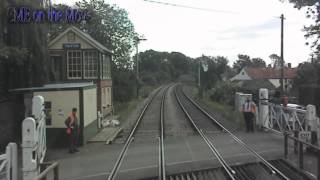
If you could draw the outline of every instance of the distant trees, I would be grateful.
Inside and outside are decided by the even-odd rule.
[[[233,68],[237,70],[237,72],[239,72],[245,67],[266,67],[266,63],[263,59],[259,58],[253,58],[251,59],[249,55],[239,54],[238,56],[238,60],[235,61],[233,65]]]

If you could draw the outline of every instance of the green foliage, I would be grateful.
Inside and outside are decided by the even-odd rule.
[[[220,56],[214,57],[207,56],[203,56],[198,58],[197,57],[196,61],[200,61],[208,65],[208,69],[206,72],[203,70],[201,70],[201,84],[204,89],[204,90],[209,89],[210,89],[215,86],[218,82],[222,81],[223,77],[223,74],[228,71],[229,67],[228,64],[228,60],[224,57]]]
[[[320,41],[319,43],[320,35],[320,5],[319,0],[288,0],[289,2],[294,4],[295,8],[302,9],[300,8],[306,7],[306,17],[312,19],[316,22],[310,26],[304,27],[304,31],[306,32],[305,37],[310,39],[312,42],[311,41],[311,47],[319,57],[320,55]],[[310,43],[308,42],[305,44],[309,45]],[[285,0],[280,0],[283,1]]]
[[[266,67],[266,64],[264,60],[260,58],[252,58],[251,60],[250,56],[241,54],[238,55],[238,60],[233,64],[233,68],[237,70],[237,72],[239,72],[245,67]]]
[[[87,10],[91,17],[90,21],[77,24],[71,24],[88,33],[91,36],[109,49],[113,51],[114,55],[113,60],[116,66],[120,68],[130,68],[132,63],[130,60],[130,54],[132,51],[135,44],[134,40],[138,36],[135,31],[134,26],[130,19],[129,19],[127,11],[118,7],[114,5],[107,4],[104,0],[83,0],[75,4],[77,7],[83,10]],[[51,31],[52,37],[54,37],[65,29],[70,25],[66,24],[53,24],[51,27]],[[65,9],[71,7],[61,4],[55,6],[56,8]]]
[[[298,69],[297,76],[294,80],[293,86],[294,88],[298,88],[303,85],[320,85],[320,63],[318,62],[306,62],[300,65],[299,65]]]
[[[139,53],[139,69],[140,77],[143,83],[150,85],[154,85],[163,83],[177,80],[179,77],[181,75],[189,73],[191,68],[190,65],[192,59],[188,57],[181,53],[175,52],[170,53],[166,52],[160,52],[152,50],[147,50],[147,51]],[[134,65],[134,69],[137,67]]]
[[[209,96],[211,100],[217,102],[232,105],[234,104],[234,97],[236,92],[240,90],[240,88],[237,84],[227,81],[228,82],[219,83],[216,87],[209,91]]]
[[[47,81],[47,48],[47,28],[45,24],[8,24],[6,7],[16,6],[27,6],[35,9],[40,8],[40,2],[31,0],[5,0],[1,1],[0,12],[0,62],[0,84],[4,87],[3,91],[7,91],[9,89],[20,87],[39,86]]]
[[[136,78],[133,72],[127,69],[119,68],[118,68],[114,66],[112,74],[113,74],[113,94],[114,100],[119,102],[123,102],[131,100],[134,96],[135,90]]]

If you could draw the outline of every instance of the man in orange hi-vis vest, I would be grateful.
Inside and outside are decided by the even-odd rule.
[[[78,108],[73,108],[72,111],[66,120],[65,123],[67,127],[66,133],[67,133],[69,140],[69,153],[72,153],[80,151],[75,147],[77,147],[78,139],[78,130],[79,132],[78,126],[77,109]]]
[[[247,98],[245,102],[242,106],[242,110],[244,117],[246,125],[246,131],[249,132],[254,132],[254,115],[256,111],[256,106],[254,102],[248,97]]]

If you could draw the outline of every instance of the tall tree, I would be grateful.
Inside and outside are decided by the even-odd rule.
[[[266,67],[266,63],[263,59],[259,58],[253,58],[251,59],[249,55],[240,54],[238,55],[238,59],[235,63],[234,61],[233,68],[238,72],[242,71],[240,70],[246,67]]]
[[[18,7],[25,6],[34,9],[41,8],[41,1],[25,0],[5,0],[0,2],[0,40],[0,85],[3,86],[3,90],[5,91],[12,88],[34,86],[39,86],[47,81],[47,48],[47,29],[46,24],[11,24],[8,22],[9,16],[8,18],[7,7]]]
[[[280,68],[281,66],[281,57],[276,54],[272,54],[268,57],[271,59],[273,66],[273,68]]]
[[[90,15],[91,15],[91,19],[87,22],[84,21],[80,23],[76,24],[72,24],[91,35],[95,39],[114,52],[113,60],[114,60],[116,66],[127,69],[132,67],[132,62],[130,56],[135,44],[134,40],[138,36],[135,31],[134,26],[130,19],[129,19],[127,11],[115,5],[111,5],[107,3],[103,0],[83,0],[75,4],[77,7],[83,10],[87,10]],[[60,24],[53,24],[50,29],[52,37],[54,37],[61,32],[67,28],[69,24],[64,23]],[[54,5],[54,7],[62,9],[66,9],[71,7],[61,4],[57,5]]]
[[[320,36],[320,5],[319,0],[286,0],[295,5],[295,9],[296,8],[300,9],[306,6],[307,10],[306,14],[307,18],[311,18],[315,20],[314,24],[310,25],[311,26],[304,27],[304,31],[306,32],[305,37],[310,39],[312,41],[311,43],[311,47],[319,57],[320,51],[320,40],[319,42]],[[309,41],[305,44],[309,45]],[[284,0],[280,0],[281,2],[286,1]]]

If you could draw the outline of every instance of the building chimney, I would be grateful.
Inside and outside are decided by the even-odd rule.
[[[291,63],[288,63],[288,68],[291,68]]]

